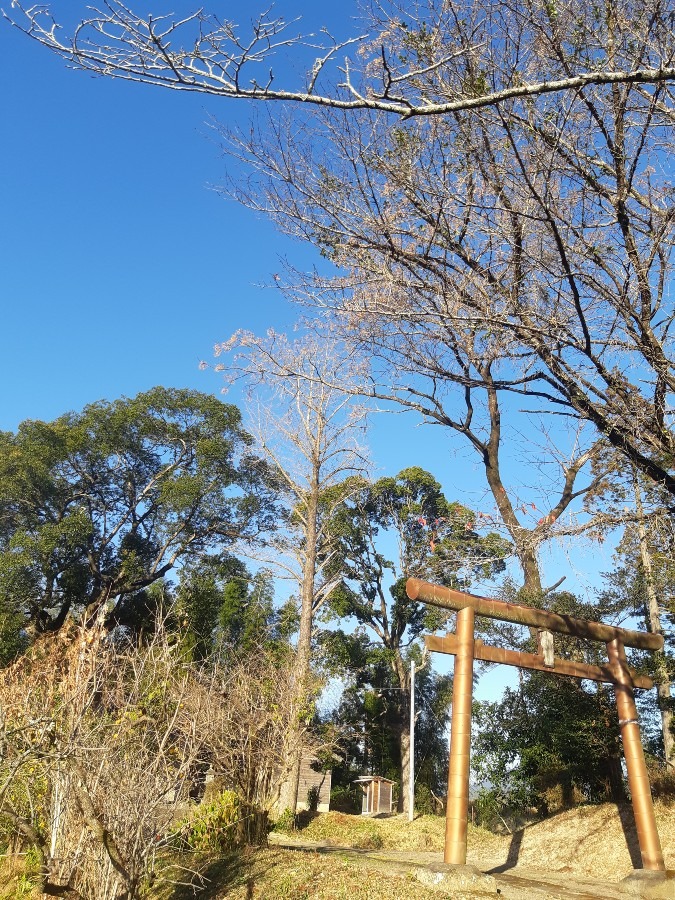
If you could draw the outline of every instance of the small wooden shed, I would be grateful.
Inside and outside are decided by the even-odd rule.
[[[360,785],[363,791],[362,815],[391,814],[393,801],[392,797],[394,781],[380,776],[372,775],[370,776],[361,776],[353,782]]]

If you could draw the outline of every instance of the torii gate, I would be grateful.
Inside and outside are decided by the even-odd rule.
[[[408,598],[457,612],[456,632],[441,636],[427,635],[424,642],[429,650],[455,655],[444,861],[451,864],[466,864],[468,816],[472,691],[474,659],[614,684],[621,734],[643,868],[665,873],[664,858],[657,829],[649,782],[640,735],[633,688],[653,688],[652,679],[637,674],[627,666],[624,646],[653,650],[663,649],[663,636],[655,634],[633,631],[520,605],[472,595],[411,578],[405,583]],[[484,645],[482,641],[473,639],[475,614],[538,628],[540,632],[540,653],[533,654]],[[595,666],[555,658],[550,631],[603,642],[607,646],[608,665]]]

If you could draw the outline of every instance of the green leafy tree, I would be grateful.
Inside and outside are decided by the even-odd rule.
[[[342,674],[349,673],[349,679],[333,718],[344,736],[342,761],[333,768],[332,784],[341,796],[350,788],[356,776],[366,774],[380,774],[397,782],[398,796],[406,793],[407,785],[399,782],[401,775],[400,747],[398,737],[400,725],[400,689],[387,652],[380,644],[370,640],[361,629],[357,634],[333,633],[326,634],[326,642],[332,642],[331,650],[341,661]],[[419,751],[415,760],[415,805],[417,810],[429,812],[433,809],[433,795],[442,796],[446,789],[448,760],[447,727],[451,702],[452,677],[440,675],[426,665],[417,669],[415,682],[416,704],[416,740]],[[406,659],[409,665],[411,656],[420,665],[421,655],[418,645],[412,645]]]
[[[271,573],[264,569],[252,575],[241,561],[231,555],[202,559],[195,565],[183,569],[177,590],[177,612],[188,632],[193,648],[193,656],[197,661],[234,652],[239,655],[263,646],[285,646],[297,626],[297,614],[293,602],[275,609],[273,579]]]
[[[23,616],[24,625],[35,633],[58,630],[70,612],[84,617],[85,622],[101,619],[108,627],[137,625],[139,609],[153,604],[150,586],[163,580],[177,565],[215,548],[222,548],[272,525],[273,488],[265,465],[247,451],[251,440],[242,427],[238,409],[197,391],[157,387],[134,398],[92,404],[79,413],[69,413],[52,422],[25,421],[15,433],[0,434],[0,597]]]
[[[475,735],[472,744],[472,768],[477,782],[483,786],[482,805],[500,811],[521,811],[527,807],[534,807],[544,814],[580,801],[612,800],[619,802],[625,798],[621,766],[621,750],[614,691],[606,685],[537,672],[520,671],[518,688],[506,690],[501,701],[474,704]],[[607,596],[594,603],[582,602],[573,593],[561,591],[547,597],[547,608],[558,614],[583,619],[616,621],[625,610],[625,599]],[[555,657],[597,665],[607,662],[603,644],[555,634]],[[531,636],[521,646],[532,652],[536,650],[536,639]]]
[[[460,504],[448,502],[435,478],[418,466],[402,470],[397,476],[381,479],[373,484],[355,478],[341,489],[347,492],[345,502],[337,509],[332,527],[339,546],[332,564],[343,580],[330,596],[329,609],[332,616],[354,620],[367,638],[361,642],[347,641],[342,659],[352,672],[362,672],[356,682],[390,691],[386,703],[387,728],[395,740],[396,780],[401,784],[408,782],[410,761],[409,730],[410,700],[409,648],[423,631],[437,629],[443,620],[443,615],[407,599],[404,582],[411,576],[426,578],[450,587],[467,588],[476,577],[490,578],[502,571],[509,545],[495,534],[481,536],[476,528],[476,514]],[[378,674],[384,663],[394,684],[387,685]],[[407,792],[399,792],[399,810],[406,809]],[[396,547],[398,559],[395,563],[386,554]],[[334,652],[340,633],[328,641]]]
[[[11,599],[3,597],[0,600],[0,667],[7,665],[15,659],[27,645],[27,637],[24,627],[25,622],[20,610],[16,608]]]
[[[198,559],[193,566],[187,566],[182,569],[177,590],[177,612],[189,633],[195,659],[200,660],[207,658],[214,652],[216,641],[216,630],[223,615],[226,625],[240,621],[245,602],[249,575],[244,564],[233,556]]]
[[[672,695],[672,686],[675,679],[675,568],[672,561],[675,542],[672,499],[663,486],[651,482],[617,453],[607,449],[598,464],[606,471],[584,502],[593,512],[600,511],[594,537],[599,541],[621,534],[614,556],[614,569],[603,574],[605,585],[599,594],[599,603],[614,608],[617,618],[636,619],[650,632],[664,637],[664,650],[648,654],[634,649],[630,654],[634,663],[652,676],[656,685],[656,705],[662,735],[651,748],[671,770],[675,767],[675,699]],[[646,696],[643,705],[648,721],[654,712]]]
[[[556,678],[543,673],[523,675],[518,689],[507,688],[501,701],[474,703],[475,734],[472,744],[472,764],[474,775],[483,788],[479,804],[495,806],[503,813],[523,811],[526,807],[534,807],[543,815],[581,801],[624,800],[620,760],[619,728],[613,693],[604,686],[589,688],[571,679]]]
[[[622,607],[624,615],[634,616],[644,621],[648,631],[663,634],[665,647],[662,652],[650,653],[631,652],[631,657],[636,665],[648,671],[656,683],[656,704],[661,726],[656,751],[671,770],[675,767],[675,699],[672,695],[672,684],[675,679],[675,569],[673,563],[673,551],[675,539],[670,513],[652,515],[648,520],[638,514],[637,521],[626,526],[615,555],[616,568],[605,576],[606,585],[601,594],[602,600]]]

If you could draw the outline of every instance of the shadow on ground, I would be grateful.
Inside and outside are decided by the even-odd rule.
[[[214,858],[204,863],[194,872],[176,871],[170,876],[173,881],[180,881],[185,883],[175,884],[172,892],[166,895],[168,900],[214,900],[227,894],[231,889],[245,885],[247,890],[246,897],[253,898],[256,884],[274,864],[274,857],[268,857],[264,864],[259,855],[254,852]]]
[[[303,811],[298,812],[294,821],[294,830],[299,831],[303,830],[309,826],[314,819],[318,818],[321,814],[316,811],[301,810]]]
[[[638,869],[643,867],[633,809],[631,804],[626,803],[624,804],[617,804],[617,808],[633,868]]]
[[[633,810],[630,803],[616,805],[627,848],[630,856],[632,867],[637,870],[643,867]],[[512,833],[511,840],[505,862],[489,870],[489,874],[500,874],[517,867],[521,848],[526,829],[522,828]],[[602,822],[595,830],[595,832],[602,830],[605,826]],[[589,833],[584,833],[582,842],[588,839]]]
[[[499,874],[513,868],[517,865],[520,852],[520,849],[525,831],[524,828],[513,832],[506,860],[503,864],[488,870],[488,874]]]

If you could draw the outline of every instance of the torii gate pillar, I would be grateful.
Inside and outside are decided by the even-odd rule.
[[[632,676],[627,664],[625,650],[619,638],[606,643],[609,661],[615,673],[615,691],[621,736],[624,750],[624,755],[640,850],[644,870],[663,871],[665,867],[662,849],[657,829],[647,769],[640,734],[637,711],[634,697]]]
[[[447,801],[444,862],[463,865],[466,863],[469,795],[471,726],[474,648],[474,608],[466,607],[458,611],[456,628],[457,650],[455,657]]]

